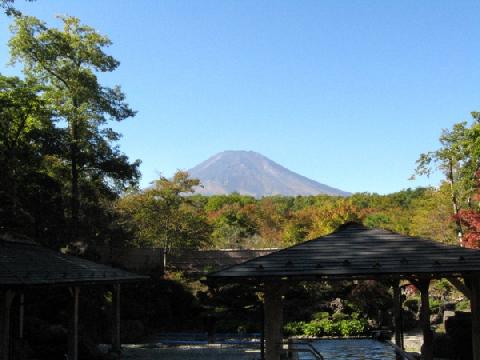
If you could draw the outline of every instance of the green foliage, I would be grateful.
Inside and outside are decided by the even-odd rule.
[[[417,161],[416,173],[420,175],[428,175],[435,170],[440,170],[444,175],[449,187],[451,209],[455,222],[455,231],[463,245],[470,246],[476,246],[476,241],[470,242],[480,236],[471,223],[471,216],[479,218],[479,211],[474,200],[478,185],[476,175],[480,169],[480,117],[478,112],[472,112],[473,123],[469,125],[466,121],[456,124],[450,129],[444,129],[440,137],[441,147],[437,150],[422,154]]]
[[[375,213],[365,217],[364,222],[364,223],[367,227],[374,228],[386,228],[391,221],[389,217],[387,215],[380,213]]]
[[[442,305],[442,302],[440,300],[436,299],[429,298],[429,305],[431,313],[438,313],[441,305]]]
[[[346,314],[341,312],[335,312],[332,316],[332,320],[336,322],[349,318],[349,315]]]
[[[444,243],[457,244],[457,238],[455,232],[455,225],[451,214],[452,210],[450,186],[444,182],[439,189],[427,189],[423,196],[416,199],[412,202],[412,215],[410,229],[409,233],[414,236],[419,236],[439,240]]]
[[[253,236],[256,232],[255,222],[250,218],[248,214],[240,208],[238,204],[224,206],[213,221],[214,229],[212,233],[212,238],[220,247],[235,248],[241,247],[241,240]]]
[[[289,322],[283,326],[283,332],[285,336],[297,336],[304,335],[305,322],[301,321],[298,321],[294,322]]]
[[[471,305],[469,300],[468,299],[464,299],[456,303],[455,308],[456,311],[470,311],[471,309]]]
[[[450,213],[448,189],[443,186],[439,189],[409,189],[389,195],[365,194],[355,194],[349,199],[325,196],[308,196],[292,198],[275,196],[258,199],[237,194],[206,197],[198,195],[189,196],[189,204],[203,215],[210,228],[209,237],[212,243],[204,242],[203,246],[211,246],[217,248],[283,247],[293,245],[331,232],[346,221],[362,221],[366,226],[383,228],[409,235],[421,236],[445,242],[455,241],[455,232]],[[130,207],[135,207],[134,203],[144,201],[144,197],[134,193],[126,196],[121,203],[131,202]],[[146,232],[155,233],[154,227],[161,224],[153,220],[142,225]],[[138,246],[145,246],[153,240],[147,242],[137,241]],[[144,204],[137,208],[143,208],[142,213],[150,208]],[[151,237],[142,233],[138,238]]]
[[[433,287],[437,290],[438,290],[444,293],[450,293],[454,290],[454,286],[452,285],[448,279],[443,278],[433,283]]]
[[[29,83],[38,84],[41,90],[38,95],[43,105],[57,121],[58,132],[54,138],[60,142],[56,156],[53,160],[55,175],[64,186],[63,195],[70,201],[66,212],[70,223],[70,240],[90,239],[97,226],[97,219],[102,219],[105,223],[111,221],[111,214],[102,202],[113,200],[128,187],[136,185],[139,175],[138,171],[139,161],[131,163],[115,144],[121,136],[106,125],[110,120],[121,121],[135,114],[125,102],[125,96],[118,86],[111,88],[100,85],[97,77],[97,73],[114,71],[119,65],[118,61],[103,51],[111,44],[110,40],[92,28],[81,23],[78,18],[65,16],[60,18],[63,28],[50,28],[42,21],[34,17],[17,15],[11,28],[13,35],[9,42],[12,63],[21,62],[26,79]]]
[[[347,318],[339,320],[324,318],[319,320],[315,320],[308,322],[293,322],[287,323],[284,327],[284,333],[288,336],[301,336],[303,335],[311,337],[334,336],[340,336],[345,337],[366,335],[368,330],[368,324],[366,320],[362,319],[357,319]]]
[[[207,203],[205,206],[205,210],[209,212],[217,211],[228,205],[238,204],[243,207],[248,204],[251,204],[255,202],[255,198],[251,197],[252,196],[241,195],[237,193],[233,193],[229,195],[213,195],[208,197]]]
[[[154,187],[141,191],[132,192],[118,200],[116,208],[120,214],[121,224],[132,233],[131,246],[162,247],[168,251],[173,248],[179,247],[184,248],[192,248],[205,247],[208,243],[211,231],[204,210],[195,206],[198,202],[192,202],[190,197],[182,195],[194,192],[193,188],[199,184],[198,180],[190,178],[186,172],[178,171],[171,180],[163,177],[156,181]]]
[[[330,317],[330,316],[329,312],[318,312],[314,313],[313,316],[312,316],[314,320],[320,320],[325,319]]]
[[[0,166],[2,170],[0,174],[0,230],[12,232],[19,232],[29,235],[35,235],[41,239],[52,236],[52,232],[60,227],[63,217],[63,211],[59,189],[62,183],[51,174],[46,158],[54,157],[60,146],[58,139],[63,135],[55,127],[50,114],[40,96],[41,88],[31,81],[24,81],[15,77],[0,76]],[[39,229],[48,229],[43,231]]]

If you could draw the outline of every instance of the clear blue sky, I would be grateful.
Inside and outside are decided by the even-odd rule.
[[[393,192],[407,187],[438,183],[440,176],[409,182],[418,154],[437,148],[440,131],[461,120],[470,120],[469,111],[480,110],[480,50],[479,1],[277,1],[219,0],[215,1],[39,0],[30,4],[17,0],[17,6],[26,13],[55,24],[54,14],[74,15],[111,38],[114,44],[109,51],[122,62],[117,72],[101,77],[105,84],[120,84],[138,115],[114,127],[125,135],[119,145],[130,158],[142,160],[142,185],[146,185],[160,173],[169,176],[178,168],[187,169],[223,150],[255,150],[292,170],[316,180],[349,191]],[[13,74],[15,70],[4,66],[8,59],[8,18],[0,15],[0,73]]]

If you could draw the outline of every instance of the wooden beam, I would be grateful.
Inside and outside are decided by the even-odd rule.
[[[395,336],[395,344],[400,348],[404,349],[403,342],[403,337],[402,335],[403,331],[403,327],[401,313],[402,310],[401,297],[400,280],[395,280],[397,281],[392,281],[393,295],[393,312],[394,316]]]
[[[429,295],[429,289],[430,279],[422,279],[418,281],[418,287],[421,293],[421,302],[420,317],[423,334],[422,359],[427,360],[433,360],[433,333],[431,329],[430,318]]]
[[[468,286],[463,282],[459,279],[455,277],[448,277],[447,279],[455,288],[461,292],[469,299],[471,299],[472,294]]]
[[[471,280],[471,304],[472,326],[472,346],[473,360],[480,360],[480,276],[476,274]]]
[[[68,360],[78,360],[78,346],[79,338],[78,334],[79,314],[79,299],[80,287],[74,287],[69,289],[73,298],[72,307],[72,316],[70,320],[69,333]]]
[[[283,321],[283,301],[282,297],[283,293],[283,285],[276,283],[265,283],[264,290],[264,304],[265,348],[265,360],[279,360],[283,349],[283,337],[282,333]]]
[[[2,336],[1,341],[1,351],[0,355],[2,360],[8,360],[10,353],[10,324],[11,308],[12,304],[15,294],[12,290],[7,290],[4,294],[2,304],[2,310],[1,308],[2,316],[2,323],[0,324],[0,328]]]
[[[121,290],[120,284],[113,284],[112,300],[113,316],[112,321],[113,319],[112,328],[112,352],[121,353],[121,337],[120,339],[121,331],[121,322],[120,299],[120,288]]]

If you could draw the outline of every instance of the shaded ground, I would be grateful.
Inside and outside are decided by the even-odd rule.
[[[260,359],[260,352],[258,347],[234,346],[218,345],[207,346],[203,345],[195,346],[188,345],[183,346],[167,347],[163,346],[159,347],[148,345],[123,345],[122,359],[139,360],[152,360],[156,359],[169,360],[192,360],[196,359],[227,360],[255,360]]]

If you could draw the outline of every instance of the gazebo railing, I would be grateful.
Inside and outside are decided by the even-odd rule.
[[[324,358],[321,354],[311,343],[307,342],[294,342],[289,339],[288,343],[288,347],[285,351],[287,354],[287,356],[290,360],[292,357],[292,353],[309,353],[317,360],[324,360]],[[303,346],[301,347],[295,347],[293,346],[298,345]]]

